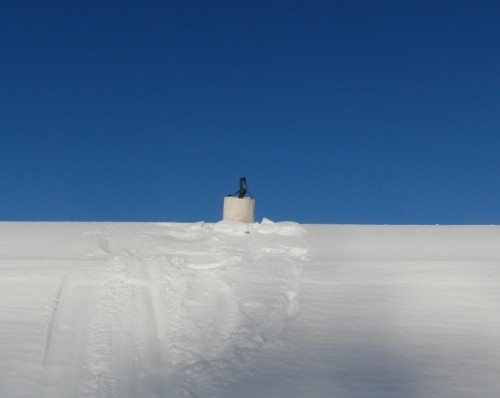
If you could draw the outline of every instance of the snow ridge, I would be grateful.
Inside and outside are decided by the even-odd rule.
[[[300,314],[300,294],[303,262],[307,260],[309,249],[301,236],[305,231],[296,223],[274,223],[264,218],[263,223],[247,224],[225,221],[214,224],[197,223],[193,224],[162,223],[154,224],[145,232],[144,228],[132,234],[121,232],[118,224],[110,224],[92,233],[96,245],[63,280],[56,298],[45,350],[44,373],[44,396],[54,398],[73,397],[209,397],[228,380],[236,380],[252,367],[262,350],[286,345],[285,329]],[[245,284],[246,277],[263,282],[256,284]]]

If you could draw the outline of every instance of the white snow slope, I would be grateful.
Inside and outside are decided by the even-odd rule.
[[[299,225],[291,222],[277,223],[265,220],[251,225],[232,222],[183,224],[179,223],[0,223],[0,398],[60,398],[83,397],[123,398],[194,397],[346,397],[439,397],[500,397],[500,226],[363,226]]]

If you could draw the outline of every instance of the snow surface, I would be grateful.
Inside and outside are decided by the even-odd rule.
[[[500,397],[500,226],[362,226],[300,225],[290,222],[274,223],[266,219],[251,225],[225,221],[217,223],[0,223],[0,398],[139,397],[369,397]]]

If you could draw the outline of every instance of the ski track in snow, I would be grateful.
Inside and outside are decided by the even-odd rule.
[[[301,238],[303,229],[296,223],[275,223],[266,220],[250,225],[233,222],[182,224],[170,223],[152,224],[148,233],[121,234],[116,224],[91,233],[95,238],[95,249],[84,257],[80,265],[71,270],[63,281],[55,301],[45,350],[43,396],[55,398],[80,397],[210,397],[214,386],[222,386],[225,380],[237,380],[255,361],[261,350],[286,345],[284,334],[287,326],[300,312],[300,289],[303,263],[307,258],[309,249]],[[247,284],[244,275],[252,275],[251,280],[262,280],[259,284]]]
[[[91,310],[96,296],[97,288],[97,279],[101,271],[97,268],[84,264],[73,270],[64,278],[55,300],[49,327],[45,349],[44,363],[45,397],[74,396],[73,386],[77,384],[80,377],[83,354],[83,347],[85,347],[88,335],[87,325],[89,324]]]

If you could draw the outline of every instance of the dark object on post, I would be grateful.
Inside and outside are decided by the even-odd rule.
[[[239,190],[232,194],[227,195],[230,196],[236,196],[236,194],[238,194],[238,198],[244,198],[247,192],[249,193],[247,184],[246,179],[245,177],[241,177],[239,181]]]

